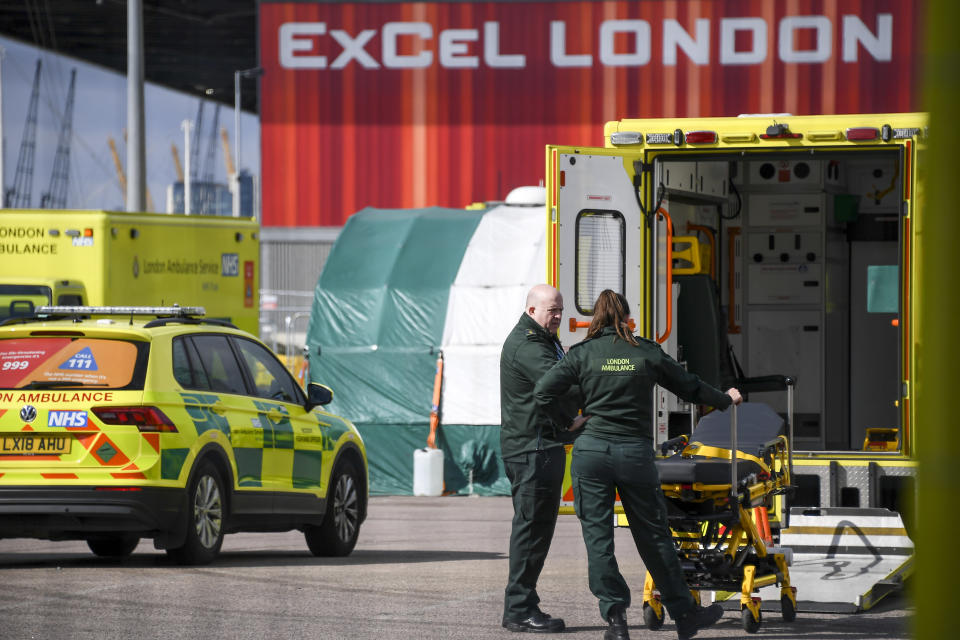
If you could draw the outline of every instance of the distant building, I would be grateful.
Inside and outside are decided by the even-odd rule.
[[[233,196],[230,186],[226,184],[200,181],[191,182],[191,214],[218,215],[229,216],[233,215]],[[257,198],[255,177],[243,170],[238,177],[238,184],[240,192],[240,216],[248,217],[254,215]],[[169,185],[167,189],[167,196],[166,213],[184,213],[184,183],[179,181]]]
[[[239,216],[255,216],[260,219],[259,204],[258,182],[252,174],[244,170],[239,173],[238,182],[240,193],[239,203],[240,207]]]

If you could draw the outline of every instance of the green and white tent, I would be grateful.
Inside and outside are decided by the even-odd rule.
[[[510,494],[500,457],[499,358],[502,342],[521,315],[528,288],[545,280],[545,226],[542,188],[523,188],[512,193],[506,204],[483,210],[430,208],[411,210],[364,209],[351,217],[338,237],[318,281],[307,336],[311,381],[329,385],[336,394],[328,409],[354,422],[367,445],[372,494],[412,494],[414,451],[426,446],[438,354],[443,351],[444,367],[438,446],[444,451],[444,481],[446,493]]]

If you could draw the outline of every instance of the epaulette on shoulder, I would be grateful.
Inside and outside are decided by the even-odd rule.
[[[641,344],[645,344],[654,347],[661,347],[658,343],[651,339],[640,336],[634,335],[634,338]]]
[[[537,332],[532,329],[526,329],[525,336],[527,340],[537,340],[538,336]]]

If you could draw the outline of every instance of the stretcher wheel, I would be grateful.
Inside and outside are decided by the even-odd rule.
[[[741,611],[741,615],[742,625],[745,631],[752,634],[757,632],[759,630],[762,619],[762,613],[758,613],[758,618],[755,619],[752,612],[747,608],[745,606]]]
[[[644,623],[649,630],[657,630],[663,627],[665,615],[661,614],[659,617],[653,607],[648,605],[644,605],[643,610],[643,617]]]
[[[796,618],[796,610],[793,602],[789,596],[783,595],[785,596],[781,596],[781,611],[784,622],[793,622]]]

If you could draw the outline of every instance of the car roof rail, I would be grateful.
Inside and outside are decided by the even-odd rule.
[[[207,318],[183,317],[161,317],[144,324],[144,328],[151,328],[175,323],[197,325],[209,325],[226,327],[235,329],[239,327],[228,321],[223,319]]]

